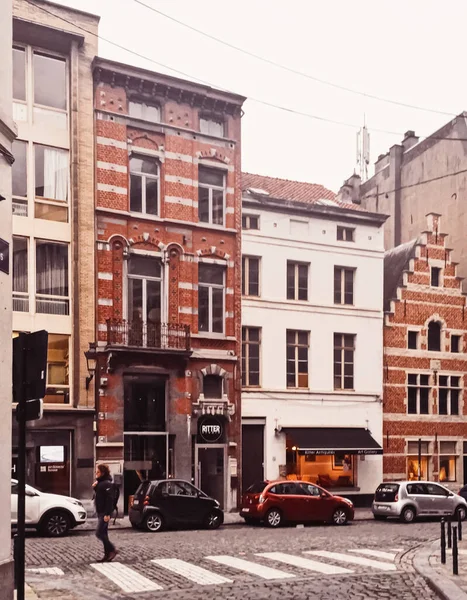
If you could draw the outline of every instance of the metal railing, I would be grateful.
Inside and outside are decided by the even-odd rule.
[[[137,348],[162,349],[190,351],[190,329],[188,325],[173,323],[146,323],[139,321],[130,322],[125,320],[121,321],[113,319],[107,320],[107,344],[111,346],[121,346]]]

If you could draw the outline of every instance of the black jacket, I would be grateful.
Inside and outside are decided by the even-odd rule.
[[[94,489],[95,495],[94,499],[95,503],[96,511],[98,515],[102,514],[105,516],[111,516],[114,508],[113,487],[112,480],[109,476],[108,478],[99,477],[97,480],[97,484]]]

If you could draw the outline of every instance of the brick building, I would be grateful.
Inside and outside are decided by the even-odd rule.
[[[125,509],[141,478],[180,477],[191,481],[219,500],[226,510],[237,506],[240,471],[240,374],[241,307],[240,242],[241,218],[240,122],[243,97],[160,74],[97,58],[94,63],[96,158],[97,304],[97,338],[88,355],[97,358],[97,460],[110,462],[113,472],[122,474]]]
[[[418,479],[419,471],[421,478],[440,481],[457,490],[467,478],[467,431],[465,393],[467,364],[466,349],[467,312],[465,306],[465,298],[461,290],[461,278],[457,276],[457,264],[451,260],[451,249],[446,247],[446,234],[442,233],[440,215],[432,213],[427,215],[428,226],[418,239],[399,246],[386,253],[384,292],[386,313],[384,331],[384,422],[383,426],[384,456],[384,476],[386,480]],[[419,465],[419,439],[422,459]]]

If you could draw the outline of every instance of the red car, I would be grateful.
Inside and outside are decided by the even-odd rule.
[[[341,526],[354,519],[354,510],[353,503],[347,499],[330,493],[317,485],[302,481],[279,481],[273,482],[263,481],[253,485],[243,494],[241,514],[247,524],[263,522],[270,527],[276,528],[286,522],[295,522],[302,523],[315,521],[330,522]]]

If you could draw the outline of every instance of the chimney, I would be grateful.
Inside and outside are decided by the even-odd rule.
[[[420,138],[414,134],[416,133],[412,130],[410,130],[405,133],[404,138],[401,145],[403,146],[404,150],[404,152],[411,148],[413,146],[418,143],[419,139]]]
[[[361,177],[355,173],[347,179],[341,187],[337,195],[337,200],[346,203],[361,204],[360,191]]]
[[[388,153],[379,155],[377,160],[375,163],[375,174],[379,172],[385,168],[389,163],[389,151]]]
[[[441,214],[431,212],[426,215],[427,221],[428,231],[431,233],[437,233],[439,234],[441,230]]]

